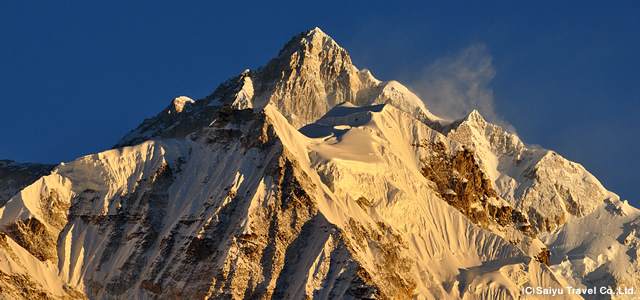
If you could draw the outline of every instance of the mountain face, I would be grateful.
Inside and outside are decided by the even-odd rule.
[[[318,28],[295,36],[265,67],[245,72],[221,84],[211,95],[196,101],[184,96],[175,98],[167,108],[126,135],[113,149],[56,166],[50,174],[1,190],[12,197],[0,209],[0,295],[15,299],[238,299],[242,298],[307,299],[417,298],[422,299],[506,299],[527,298],[520,293],[527,287],[551,289],[604,287],[640,289],[640,211],[607,190],[579,164],[568,161],[553,151],[529,148],[517,137],[484,120],[476,110],[462,120],[448,121],[433,115],[413,93],[396,81],[382,82],[352,65],[349,54]],[[566,298],[581,298],[564,290]],[[615,297],[633,299],[634,293]],[[603,295],[581,295],[601,299]],[[8,174],[21,174],[15,168]]]

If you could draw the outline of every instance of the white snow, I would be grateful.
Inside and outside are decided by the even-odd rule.
[[[558,228],[552,224],[550,232],[538,234],[551,253],[551,269],[566,279],[571,286],[589,287],[610,285],[614,280],[623,286],[640,289],[640,270],[638,266],[638,245],[634,242],[637,238],[631,233],[640,223],[638,210],[619,200],[618,196],[606,190],[599,181],[579,164],[567,160],[555,152],[543,149],[528,149],[515,135],[504,132],[500,127],[486,122],[477,111],[473,111],[456,129],[448,133],[448,137],[460,142],[474,150],[474,154],[491,179],[498,194],[512,206],[523,212],[533,209],[542,216],[551,220],[560,219]],[[544,247],[540,245],[531,249]]]
[[[581,218],[571,217],[555,231],[541,235],[542,240],[552,252],[551,269],[566,278],[574,287],[608,286],[613,278],[623,281],[623,285],[638,287],[640,280],[640,263],[638,259],[640,219],[640,210],[630,206],[614,198],[602,203],[590,214]]]
[[[66,295],[63,287],[65,283],[64,279],[58,276],[58,268],[52,263],[48,261],[42,262],[37,259],[28,252],[9,237],[7,237],[7,242],[9,246],[9,251],[0,251],[0,270],[8,274],[17,274],[25,276],[37,284],[40,284],[44,290],[54,296],[62,297]]]
[[[174,108],[177,113],[181,113],[183,110],[185,106],[185,105],[190,104],[195,102],[194,100],[186,96],[182,96],[175,98],[173,101]]]
[[[245,70],[243,73],[242,86],[240,90],[236,93],[235,98],[232,104],[231,104],[233,108],[238,110],[245,109],[253,108],[253,104],[254,92],[253,82],[251,78],[248,74],[249,74],[249,70]]]

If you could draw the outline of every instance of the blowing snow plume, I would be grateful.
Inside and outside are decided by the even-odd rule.
[[[462,50],[454,56],[443,57],[424,69],[420,78],[410,84],[412,90],[418,94],[429,110],[440,116],[453,119],[460,119],[474,109],[478,110],[487,120],[498,125],[510,132],[515,132],[515,128],[501,117],[496,111],[493,99],[493,92],[489,85],[491,81],[496,75],[496,71],[492,63],[492,56],[488,54],[485,44],[476,44]]]

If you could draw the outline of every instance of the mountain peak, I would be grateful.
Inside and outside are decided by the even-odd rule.
[[[181,96],[176,98],[172,101],[173,106],[173,110],[177,113],[181,113],[186,105],[189,104],[196,102],[190,98],[186,96]]]
[[[345,50],[341,47],[328,35],[319,28],[317,27],[305,32],[302,32],[292,38],[279,52],[278,58],[287,58],[296,53],[302,54],[302,56],[319,56],[321,52],[326,51],[331,52],[338,51],[340,54],[348,56]],[[351,63],[350,58],[349,59],[349,63]]]
[[[328,35],[322,31],[319,27],[316,27],[312,29],[307,31],[307,36],[314,36],[316,35],[326,37],[324,36],[328,37]]]
[[[463,120],[468,123],[481,130],[484,130],[487,125],[486,121],[477,109],[473,109]]]
[[[316,27],[312,29],[305,32],[303,38],[311,43],[322,43],[324,44],[342,49],[335,41],[334,39],[319,28],[317,27]]]
[[[480,113],[477,109],[474,109],[468,114],[467,119],[480,119],[484,120],[484,119]]]
[[[246,70],[240,74],[220,84],[214,92],[200,101],[181,101],[171,104],[172,114],[163,113],[151,119],[147,120],[118,143],[116,147],[131,145],[156,137],[170,137],[185,136],[200,126],[207,126],[215,120],[216,116],[215,112],[223,105],[228,104],[234,109],[249,109],[259,110],[271,103],[296,129],[317,120],[337,104],[347,102],[360,106],[388,103],[423,120],[440,120],[428,111],[420,99],[405,87],[396,81],[385,82],[377,80],[368,70],[359,71],[353,64],[349,54],[330,37],[319,28],[315,27],[293,37],[279,52],[278,56],[270,60],[266,65],[255,70]]]

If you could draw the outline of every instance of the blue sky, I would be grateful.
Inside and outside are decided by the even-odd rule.
[[[208,95],[224,80],[243,71],[265,65],[294,34],[318,26],[348,51],[356,67],[369,69],[380,80],[398,80],[423,96],[434,112],[453,115],[466,113],[472,106],[479,105],[483,114],[499,122],[512,125],[525,143],[541,145],[583,165],[609,189],[640,207],[635,187],[640,167],[638,134],[640,113],[640,5],[629,0],[614,3],[556,2],[533,3],[495,2],[419,2],[408,4],[372,1],[354,3],[297,1],[272,4],[262,2],[235,4],[171,4],[158,1],[129,1],[102,3],[75,2],[36,4],[4,1],[0,5],[0,97],[3,112],[0,117],[0,158],[19,161],[56,163],[110,148],[126,133],[167,106],[175,96],[185,95],[195,99]],[[453,95],[453,100],[443,104],[441,95]]]

